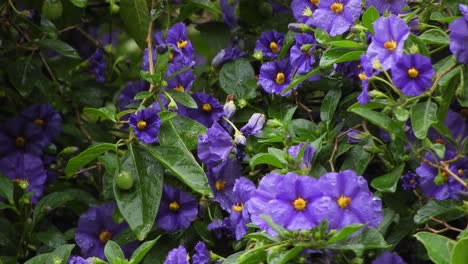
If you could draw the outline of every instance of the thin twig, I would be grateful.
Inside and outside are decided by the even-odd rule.
[[[94,144],[95,142],[90,134],[83,126],[83,124],[81,120],[80,112],[78,108],[75,108],[76,124],[82,133],[83,133],[90,144]]]

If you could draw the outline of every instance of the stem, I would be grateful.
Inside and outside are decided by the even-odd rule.
[[[377,76],[373,76],[371,79],[379,80],[380,81],[386,84],[396,93],[401,97],[404,96],[402,92],[396,87],[391,83],[384,79]],[[388,77],[388,72],[387,75]]]

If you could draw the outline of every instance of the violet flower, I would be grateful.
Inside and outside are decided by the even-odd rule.
[[[164,264],[190,264],[188,260],[189,258],[188,254],[184,246],[181,245],[177,248],[175,248],[170,251],[169,252],[164,262]]]
[[[103,83],[105,80],[105,75],[107,68],[104,53],[102,49],[98,48],[91,56],[88,60],[89,62],[89,67],[88,65],[89,70],[93,75],[96,81],[96,82]]]
[[[268,62],[263,64],[260,69],[260,73],[258,83],[263,88],[265,92],[272,94],[279,94],[283,96],[289,95],[292,92],[290,91],[282,95],[282,91],[288,87],[292,79],[293,75],[293,70],[290,64],[288,59],[282,59],[284,60]],[[293,88],[296,89],[297,87]]]
[[[366,8],[370,8],[372,6],[376,8],[380,14],[384,14],[386,12],[392,13],[397,15],[401,13],[402,9],[407,5],[407,0],[366,0]]]
[[[185,57],[191,58],[193,60],[195,54],[194,53],[194,49],[192,46],[191,42],[187,37],[186,27],[184,23],[180,22],[175,24],[167,31],[167,43],[173,47],[175,49],[177,49],[181,51]]]
[[[399,255],[386,251],[379,255],[371,264],[406,264],[406,263]]]
[[[291,65],[295,68],[297,68],[297,74],[305,74],[312,70],[312,67],[315,62],[314,52],[315,48],[316,41],[312,35],[305,33],[300,34],[296,34],[294,37],[296,43],[291,47],[290,56]]]
[[[92,263],[83,258],[79,256],[71,256],[68,260],[67,264],[92,264]]]
[[[50,104],[35,104],[22,111],[21,116],[40,127],[41,131],[43,137],[45,142],[49,142],[59,135],[61,131],[62,118],[53,108]]]
[[[432,77],[434,76],[435,72],[432,66],[430,59],[424,56],[417,54],[410,55],[402,55],[396,63],[392,69],[392,79],[394,84],[402,91],[404,95],[409,96],[417,96],[426,91],[431,87],[432,83]]]
[[[265,115],[260,113],[254,113],[249,119],[247,123],[240,130],[240,131],[243,135],[247,137],[256,135],[260,133],[261,133],[265,123]]]
[[[244,177],[239,177],[241,178],[235,180],[235,182],[232,197],[232,205],[229,210],[230,214],[229,218],[230,226],[233,231],[235,235],[236,240],[240,240],[247,232],[247,225],[250,221],[250,215],[248,211],[245,207],[245,203],[249,201],[255,191],[255,185],[251,181]]]
[[[374,74],[372,63],[368,57],[362,54],[361,59],[361,67],[362,71],[358,74],[359,79],[361,80],[362,86],[362,91],[360,95],[359,95],[357,99],[360,104],[367,104],[370,100],[368,86],[369,88],[369,80]]]
[[[171,232],[177,231],[189,227],[192,221],[196,218],[198,211],[198,207],[197,200],[191,195],[187,193],[168,185],[164,185],[163,192],[161,199],[160,205],[156,220],[159,227],[166,231]]]
[[[206,135],[200,135],[198,139],[198,149],[197,151],[199,159],[209,167],[215,167],[223,161],[227,160],[230,153],[233,148],[233,140],[231,136],[222,126],[215,122],[207,131]]]
[[[220,0],[219,2],[222,13],[222,18],[225,24],[226,23],[230,28],[234,28],[237,27],[238,23],[238,19],[235,14],[235,9],[238,4],[239,4],[239,0],[235,0],[231,1],[232,3],[233,4],[229,4],[229,0]]]
[[[23,117],[19,116],[11,119],[6,120],[3,124],[0,125],[0,156],[14,152],[29,153],[38,156],[40,156],[44,147],[51,141],[43,137],[42,131],[41,127],[36,125]]]
[[[242,176],[241,167],[239,163],[236,159],[227,159],[227,161],[215,167],[209,169],[207,174],[208,180],[215,196],[214,196],[213,200],[219,203],[223,209],[228,210],[232,207],[232,194],[235,181]]]
[[[191,88],[195,79],[195,75],[194,75],[192,70],[188,69],[178,74],[171,79],[167,81],[167,85],[168,83],[167,89],[174,90],[181,92],[188,92]],[[172,63],[168,65],[166,76],[166,79],[185,67],[183,64],[177,63]]]
[[[325,31],[331,35],[329,36],[336,36],[342,34],[348,30],[359,17],[361,13],[361,0],[320,0],[317,9],[313,13],[312,23],[317,27]]]
[[[255,52],[261,52],[263,56],[263,58],[275,59],[278,55],[281,50],[283,44],[284,38],[284,34],[281,33],[273,30],[269,31],[265,31],[261,34],[260,38],[256,41]]]
[[[298,166],[301,173],[304,174],[308,174],[310,171],[312,167],[312,163],[314,156],[316,150],[309,144],[307,143],[300,143],[300,144],[292,146],[288,149],[288,154],[292,156],[294,158],[295,162]],[[301,151],[304,147],[304,150],[302,156],[300,160],[298,160],[298,156]]]
[[[313,11],[315,11],[320,1],[318,0],[293,0],[291,3],[291,7],[293,14],[293,15],[297,22],[306,24],[306,25],[310,26],[312,25]]]
[[[228,62],[233,61],[239,58],[248,56],[248,54],[240,50],[239,48],[235,47],[228,47],[230,48],[223,49],[214,57],[211,63],[212,66],[216,68],[221,68],[224,64]]]
[[[135,135],[140,141],[146,144],[150,144],[158,141],[159,130],[161,125],[161,121],[159,117],[158,113],[155,109],[151,108],[147,108],[130,115],[129,121],[129,125],[133,128]]]
[[[215,97],[203,92],[197,92],[191,95],[199,107],[197,109],[189,108],[179,104],[178,114],[184,116],[191,118],[207,127],[212,126],[214,122],[216,122],[220,120],[224,112],[223,107]]]
[[[195,253],[192,258],[192,264],[208,264],[210,261],[211,260],[210,253],[203,242],[198,242],[195,247]]]
[[[140,92],[145,91],[149,89],[149,85],[147,82],[143,81],[130,81],[132,82],[127,82],[124,88],[121,92],[119,96],[118,101],[119,110],[122,111],[126,110],[130,108],[137,108],[136,104],[140,102],[140,100],[135,100],[134,97]]]
[[[464,64],[468,64],[468,45],[466,44],[468,41],[468,5],[459,4],[459,8],[463,16],[463,17],[457,19],[452,22],[449,26],[450,32],[449,36],[450,44],[450,51],[454,54],[456,58],[459,62]]]
[[[409,171],[401,177],[401,184],[403,189],[408,190],[413,190],[417,187],[418,183],[418,178],[416,174],[412,172]]]

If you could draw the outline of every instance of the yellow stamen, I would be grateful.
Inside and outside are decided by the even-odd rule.
[[[444,180],[444,181],[448,181],[449,177],[449,174],[445,171],[444,170],[441,174]]]
[[[457,171],[458,176],[463,176],[463,169],[459,168]]]
[[[384,48],[391,52],[392,52],[396,49],[397,45],[397,43],[393,40],[391,40],[384,43]]]
[[[351,198],[349,197],[347,197],[343,195],[341,195],[337,200],[337,202],[340,208],[345,209],[348,207],[351,201]]]
[[[26,139],[24,137],[20,136],[19,136],[15,139],[15,143],[17,147],[24,147],[25,143],[26,143]]]
[[[40,126],[44,125],[44,120],[43,120],[39,118],[35,119],[34,122],[35,124]]]
[[[169,209],[172,211],[178,211],[180,209],[180,205],[175,201],[171,202],[169,204]]]
[[[361,74],[358,74],[359,79],[363,81],[367,79],[367,76],[363,73],[359,73]]]
[[[285,82],[285,77],[284,73],[280,72],[281,73],[277,73],[275,81],[276,81],[276,83],[281,85],[282,84]]]
[[[144,120],[140,120],[137,124],[137,128],[140,130],[144,130],[146,128],[147,124]]]
[[[435,143],[445,145],[445,141],[441,138],[437,138],[435,141]]]
[[[419,73],[419,71],[413,67],[411,68],[407,71],[407,72],[410,77],[414,79],[414,78],[418,77]]]
[[[310,3],[317,6],[318,5],[320,1],[318,0],[310,0]]]
[[[269,46],[271,50],[273,53],[277,53],[279,50],[279,48],[276,42],[272,41]]]
[[[234,210],[236,212],[241,212],[243,209],[243,205],[244,207],[243,203],[237,203],[232,206],[232,210]]]
[[[183,41],[184,40],[179,40],[177,43],[178,48],[181,49],[185,48],[188,44],[188,41],[187,40]]]
[[[220,180],[219,180],[215,182],[215,189],[218,191],[223,191],[225,188],[225,183],[227,182]]]
[[[307,203],[307,201],[300,197],[297,198],[297,199],[293,201],[293,205],[295,209],[295,210],[300,211],[301,211],[305,210]]]
[[[330,9],[334,12],[338,14],[343,12],[343,9],[344,7],[342,3],[333,3],[330,7]]]
[[[210,113],[212,110],[212,106],[210,104],[206,103],[202,105],[202,111],[205,112]]]
[[[174,58],[174,56],[173,52],[170,52],[169,57],[169,62],[172,62]]]
[[[104,230],[105,231],[102,231],[99,235],[99,240],[103,243],[105,243],[112,238],[112,233]]]
[[[185,88],[181,85],[180,84],[173,89],[173,90],[179,92],[184,92],[185,90]]]

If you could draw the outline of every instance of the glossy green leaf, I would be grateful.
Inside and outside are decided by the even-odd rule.
[[[66,43],[60,40],[56,39],[42,39],[37,42],[38,45],[43,48],[47,49],[51,51],[54,51],[66,57],[78,59],[80,59],[80,57],[78,53],[73,47]]]
[[[151,98],[154,94],[154,92],[146,91],[142,91],[138,93],[134,96],[135,101],[136,100],[140,100],[147,99]]]
[[[320,109],[320,116],[321,120],[325,122],[328,121],[332,120],[333,117],[341,98],[342,92],[340,88],[341,87],[334,87],[329,90],[322,103]]]
[[[356,145],[350,149],[350,151],[345,154],[345,158],[341,167],[340,170],[344,170],[349,169],[353,170],[359,174],[357,175],[362,175],[366,169],[369,163],[372,156],[372,154],[366,151],[362,146]]]
[[[24,264],[44,264],[47,260],[51,254],[52,253],[46,253],[42,254],[35,256],[32,258],[26,261]]]
[[[331,42],[331,37],[325,31],[318,29],[313,30],[315,31],[314,35],[316,40],[318,43],[326,45],[330,40]]]
[[[296,87],[300,84],[305,81],[310,77],[319,73],[320,73],[320,68],[316,67],[316,68],[311,70],[311,71],[304,75],[295,75],[291,82],[281,93],[281,94],[285,94]]]
[[[427,232],[420,232],[414,235],[425,247],[430,258],[435,264],[449,264],[450,256],[450,249],[455,245],[454,241],[444,236]]]
[[[422,41],[428,44],[444,45],[448,45],[449,43],[449,39],[447,34],[443,31],[439,29],[431,29],[422,33],[419,37]]]
[[[379,13],[377,9],[373,6],[369,7],[364,13],[362,17],[362,22],[365,27],[372,33],[374,33],[373,24],[379,17]]]
[[[463,205],[460,201],[452,200],[432,200],[428,202],[428,203],[418,210],[414,216],[414,222],[417,224],[423,224],[429,221],[430,217],[436,217],[447,221],[456,219],[464,216],[464,212]]]
[[[166,91],[175,101],[189,108],[197,109],[198,107],[197,103],[195,101],[192,97],[192,96],[187,93],[183,92],[176,91],[172,90],[167,90],[169,91]]]
[[[402,175],[403,170],[405,166],[405,164],[401,164],[396,168],[392,171],[386,174],[373,179],[371,183],[371,186],[376,189],[382,192],[388,192],[392,193],[396,190],[399,179]]]
[[[255,166],[262,164],[266,164],[271,165],[277,168],[284,168],[285,166],[274,154],[266,153],[258,153],[250,159],[250,167],[252,171],[254,170]]]
[[[403,131],[400,125],[381,112],[377,112],[370,109],[373,105],[362,105],[358,103],[353,104],[348,110],[349,111],[359,115],[374,124],[382,128],[387,131],[398,135],[402,135]]]
[[[348,40],[340,40],[336,41],[332,41],[328,42],[329,45],[333,47],[351,48],[362,48],[362,45],[354,41]]]
[[[46,78],[42,73],[42,67],[41,63],[38,59],[30,57],[21,57],[12,62],[9,66],[7,70],[11,82],[16,89],[22,96],[26,96],[30,94],[35,86],[40,82]]]
[[[113,187],[118,207],[121,213],[138,239],[143,240],[150,231],[154,223],[159,206],[162,193],[163,183],[163,170],[159,163],[155,160],[146,149],[138,146],[129,145],[129,149],[121,164],[120,172],[124,171],[133,176],[134,183],[132,188],[128,190],[120,190],[115,183],[115,176]]]
[[[450,23],[454,20],[457,19],[457,16],[448,16],[439,12],[432,12],[430,16],[430,20],[436,21],[444,23]]]
[[[212,2],[208,0],[190,0],[190,2],[197,5],[202,8],[206,9],[216,14],[221,15],[222,13],[219,7]]]
[[[355,50],[337,47],[337,48],[333,47],[328,49],[327,49],[323,54],[319,63],[320,67],[328,67],[336,63],[351,61],[359,60],[361,55],[366,51],[362,50]]]
[[[13,193],[14,187],[12,181],[8,178],[2,174],[0,172],[0,196],[7,199],[10,203],[13,202]]]
[[[83,109],[83,113],[91,116],[95,119],[106,120],[110,120],[114,122],[116,122],[115,114],[116,108],[115,110],[115,106],[111,105],[108,106],[99,108],[94,108],[86,107]]]
[[[231,62],[224,64],[221,69],[219,78],[220,86],[228,95],[234,95],[236,99],[250,99],[255,97],[256,93],[257,83],[254,70],[249,61],[241,58]]]
[[[76,246],[72,244],[66,244],[59,247],[53,251],[52,252],[39,255],[25,262],[25,264],[66,264],[69,257],[73,248]]]
[[[158,240],[159,240],[160,236],[155,239],[148,241],[145,242],[138,247],[132,254],[131,258],[130,259],[130,263],[128,264],[136,264],[140,263],[149,251],[155,244]]]
[[[120,264],[125,258],[124,254],[119,245],[110,239],[106,244],[104,248],[104,254],[108,260],[109,264]]]
[[[205,126],[190,118],[181,116],[175,116],[171,120],[181,139],[187,148],[189,150],[193,150],[197,148],[198,144],[198,137],[206,133],[207,128]],[[167,141],[165,137],[160,137],[160,141],[162,145],[166,145],[166,141]]]
[[[291,249],[288,250],[284,245],[278,245],[280,246],[275,246],[268,249],[267,259],[267,263],[270,264],[283,264],[290,263],[290,261],[294,259],[296,256],[302,252],[304,248],[301,246],[296,246]]]
[[[413,130],[415,136],[420,139],[424,139],[426,136],[428,131],[432,124],[437,123],[437,104],[429,100],[425,101],[427,102],[422,102],[415,105],[411,108],[410,116]]]
[[[91,146],[82,152],[78,155],[74,157],[69,160],[65,169],[65,173],[67,177],[74,175],[82,166],[86,165],[99,156],[104,153],[108,151],[116,149],[116,145],[109,143],[98,143]]]
[[[239,263],[238,260],[240,256],[244,253],[244,251],[240,251],[240,252],[235,253],[226,258],[222,263],[225,264],[237,264]]]
[[[88,0],[70,0],[71,4],[72,3],[76,6],[82,8],[86,7]]]
[[[327,248],[341,250],[350,250],[354,252],[358,256],[362,256],[365,250],[374,249],[380,249],[385,248],[389,246],[385,241],[381,234],[375,229],[369,228],[363,230],[359,235],[355,236],[351,236],[334,243],[328,245]]]
[[[464,238],[460,239],[455,245],[452,251],[451,259],[450,263],[453,264],[464,264],[467,262],[468,258],[468,236]]]
[[[147,46],[146,39],[148,33],[148,29],[150,21],[150,15],[146,0],[120,0],[120,15],[124,25],[126,29],[129,34],[137,43],[143,51]]]
[[[364,225],[362,224],[353,224],[345,227],[339,231],[334,234],[327,242],[329,244],[335,243],[348,237],[356,232],[361,229]]]

